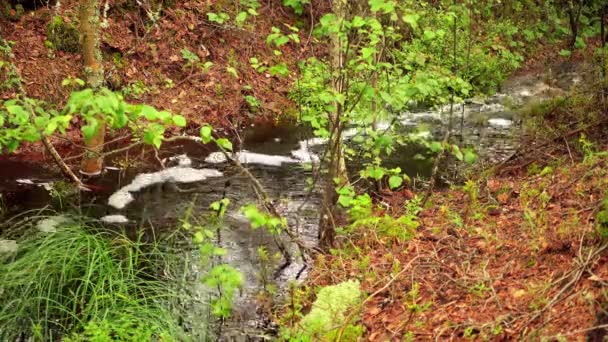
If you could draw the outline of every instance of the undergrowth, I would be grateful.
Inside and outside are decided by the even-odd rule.
[[[183,333],[172,313],[171,303],[178,295],[171,285],[171,276],[167,273],[175,261],[170,253],[162,249],[161,244],[144,242],[142,238],[132,240],[120,233],[96,230],[88,222],[75,222],[48,234],[31,234],[19,242],[18,252],[8,255],[0,255],[0,340],[10,341],[25,337],[31,337],[37,340],[95,341],[122,340],[126,341],[179,340]]]

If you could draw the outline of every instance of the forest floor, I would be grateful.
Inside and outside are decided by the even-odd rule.
[[[214,1],[178,1],[173,7],[165,8],[157,21],[151,21],[144,9],[139,9],[122,0],[110,0],[106,26],[103,30],[101,47],[108,88],[122,92],[129,101],[143,103],[186,116],[193,127],[208,123],[229,135],[255,122],[274,122],[294,120],[297,114],[294,104],[288,98],[290,86],[297,75],[297,61],[310,57],[318,45],[313,44],[308,18],[296,16],[276,1],[266,2],[257,11],[259,15],[251,18],[241,28],[229,23],[220,26],[208,20],[207,14],[215,8]],[[13,42],[14,61],[24,81],[28,95],[58,106],[65,104],[72,88],[62,86],[63,79],[82,77],[82,63],[80,54],[49,49],[45,43],[48,39],[47,28],[53,16],[59,15],[68,27],[76,22],[78,14],[77,0],[62,1],[58,14],[54,8],[43,7],[28,11],[16,21],[0,16],[0,37]],[[301,43],[297,45],[287,44],[281,47],[282,56],[275,55],[273,48],[265,42],[273,26],[290,33],[285,23],[300,27]],[[291,73],[286,76],[272,76],[268,71],[258,72],[251,65],[250,58],[257,58],[259,64],[266,67],[284,62]],[[199,58],[199,66],[191,66],[181,52],[185,49],[193,53]],[[69,138],[74,142],[79,142],[79,122],[74,120]],[[28,157],[41,149],[35,145],[22,147],[17,153],[28,153]],[[73,147],[63,141],[55,141],[60,151],[70,153]],[[0,99],[9,99],[16,95],[8,91],[0,92]],[[214,63],[207,72],[202,71],[202,65],[207,62]],[[258,104],[251,106],[245,96],[251,96]],[[237,75],[232,74],[228,68],[235,68]],[[315,6],[315,10],[323,10],[323,6]]]
[[[608,182],[607,158],[608,142],[605,137],[606,120],[601,124],[575,129],[543,142],[538,134],[522,141],[518,154],[505,163],[472,176],[466,184],[435,192],[419,216],[420,225],[413,238],[405,241],[382,235],[367,227],[341,241],[341,247],[328,256],[319,256],[309,283],[315,287],[334,284],[350,279],[359,279],[365,292],[372,295],[366,300],[361,317],[366,330],[365,340],[375,341],[480,339],[485,340],[583,340],[601,341],[607,331],[592,328],[606,323],[608,272],[606,245],[596,231],[598,212],[608,209],[605,201]],[[388,209],[379,210],[377,214],[404,215],[404,206],[412,195],[406,191],[378,197],[378,202]],[[593,136],[595,143],[586,142],[586,153],[574,149],[586,140],[576,141],[583,131]],[[608,117],[608,111],[600,111],[600,118]]]

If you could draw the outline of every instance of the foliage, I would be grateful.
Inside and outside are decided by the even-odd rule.
[[[53,16],[47,28],[47,39],[46,44],[48,48],[59,51],[63,51],[72,53],[76,53],[80,51],[79,38],[79,32],[77,27],[72,23],[66,23],[61,16]]]
[[[287,227],[287,223],[285,218],[279,218],[266,213],[260,211],[255,204],[251,204],[244,206],[241,210],[246,217],[250,222],[252,228],[255,229],[261,228],[265,228],[273,235],[282,233],[280,232]]]
[[[0,147],[10,152],[14,151],[22,141],[33,142],[39,141],[42,135],[49,136],[57,132],[63,135],[73,117],[77,115],[83,120],[84,124],[81,128],[85,140],[90,139],[99,128],[100,118],[112,129],[130,128],[136,137],[140,137],[144,143],[159,148],[163,141],[166,128],[170,126],[186,127],[186,119],[180,115],[175,115],[165,111],[159,111],[149,105],[135,105],[125,102],[122,96],[105,88],[98,91],[90,89],[73,92],[65,106],[61,111],[57,111],[38,101],[28,98],[21,98],[5,101],[0,109],[0,140]],[[29,111],[28,108],[33,108],[33,112]]]
[[[604,199],[602,203],[601,210],[597,214],[595,220],[595,226],[597,234],[604,240],[608,240],[608,194]]]
[[[14,42],[3,40],[0,36],[0,90],[7,90],[14,89],[18,85],[20,80],[19,76],[16,72],[14,66],[12,65],[11,58],[13,57],[12,52],[12,47],[14,44]]]
[[[222,318],[230,317],[234,295],[236,290],[241,288],[243,282],[241,273],[233,267],[227,264],[219,264],[211,266],[215,258],[225,255],[226,251],[216,246],[215,240],[217,231],[223,226],[223,219],[230,203],[230,199],[224,198],[220,200],[212,203],[209,208],[211,212],[207,217],[201,218],[196,218],[191,215],[195,207],[195,201],[188,207],[182,220],[182,228],[193,233],[192,238],[193,243],[198,247],[199,253],[199,262],[201,267],[208,269],[206,273],[201,280],[203,284],[213,290],[217,291],[216,296],[211,300],[210,304],[212,313],[215,317]]]
[[[296,327],[283,332],[283,337],[287,339],[301,341],[331,341],[335,339],[342,330],[342,339],[346,341],[353,341],[360,337],[363,331],[361,326],[351,324],[346,319],[360,302],[362,294],[360,288],[360,284],[356,281],[351,280],[342,283],[322,288],[317,294],[317,298],[313,304],[309,313],[303,317]]]
[[[349,217],[352,222],[350,227],[343,229],[344,232],[354,229],[359,228],[373,229],[385,236],[395,238],[401,241],[405,241],[412,238],[419,224],[416,214],[420,210],[410,206],[405,214],[398,217],[394,217],[388,214],[379,215],[374,212],[375,207],[370,196],[366,193],[360,195],[356,195],[355,190],[352,186],[344,186],[337,189],[339,197],[337,202],[348,210]]]
[[[227,264],[222,264],[212,268],[205,276],[202,281],[207,287],[218,288],[219,296],[211,302],[212,311],[215,316],[223,318],[227,318],[230,314],[235,291],[241,287],[243,282],[241,273],[233,267]]]
[[[207,13],[208,20],[212,22],[217,24],[222,25],[227,22],[230,18],[230,16],[226,13],[220,12],[218,13],[211,12]]]
[[[310,4],[310,0],[282,0],[283,5],[287,7],[290,7],[296,14],[301,15],[303,14],[305,6],[309,4]]]
[[[258,99],[254,96],[250,95],[245,95],[244,98],[248,106],[250,112],[255,113],[259,110],[261,105]]]

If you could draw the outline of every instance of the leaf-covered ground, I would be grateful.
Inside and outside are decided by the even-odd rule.
[[[287,97],[290,86],[297,74],[296,61],[310,57],[313,48],[308,21],[298,17],[276,2],[263,2],[258,16],[250,18],[241,28],[231,23],[220,25],[209,21],[207,14],[223,6],[220,1],[176,1],[172,7],[164,8],[157,21],[151,21],[145,10],[128,1],[110,0],[107,15],[107,27],[102,30],[102,47],[107,86],[116,91],[125,91],[129,100],[148,104],[186,116],[193,125],[208,123],[232,133],[233,128],[239,129],[246,125],[259,121],[293,119],[296,113],[294,105]],[[15,43],[13,50],[15,63],[23,78],[29,95],[55,105],[63,105],[72,89],[62,86],[62,81],[69,77],[82,77],[82,63],[79,53],[71,53],[49,49],[45,42],[48,38],[47,27],[56,13],[54,8],[43,7],[27,12],[16,22],[0,16],[0,36]],[[297,45],[283,45],[281,56],[275,56],[272,48],[265,41],[273,26],[289,32],[284,23],[300,26],[301,43]],[[271,65],[285,62],[290,71],[289,77],[272,76],[267,72],[256,72],[249,62],[253,56],[262,64]],[[58,14],[67,25],[77,23],[78,0],[63,0]],[[210,62],[214,65],[206,72],[188,66],[182,54],[184,48],[197,55],[201,63]],[[260,104],[260,108],[253,110],[246,101],[245,96],[254,96]],[[15,94],[8,91],[0,94],[0,99],[11,99]],[[227,68],[236,68],[236,77]],[[79,139],[75,129],[71,139]],[[80,122],[72,122],[76,129]],[[315,6],[320,11],[324,6]]]
[[[419,214],[421,224],[414,238],[408,241],[399,241],[379,235],[370,227],[343,241],[343,248],[335,251],[333,256],[319,257],[311,282],[315,285],[335,284],[348,279],[359,279],[368,295],[388,286],[366,303],[362,313],[362,323],[367,329],[366,340],[379,341],[410,339],[417,340],[460,340],[464,338],[488,340],[541,339],[561,336],[567,340],[585,340],[587,336],[598,337],[602,332],[589,330],[594,326],[607,323],[601,321],[608,281],[607,253],[595,229],[595,218],[602,205],[608,183],[607,161],[605,156],[590,157],[584,162],[575,157],[543,154],[544,150],[536,155],[545,157],[525,168],[510,167],[507,175],[476,177],[465,185],[435,193],[426,209]],[[391,204],[396,215],[410,194],[400,193],[380,200]],[[606,150],[606,146],[596,146],[596,150]]]

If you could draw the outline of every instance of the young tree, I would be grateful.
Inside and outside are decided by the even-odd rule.
[[[100,21],[99,0],[81,0],[79,16],[81,37],[81,52],[83,57],[85,78],[87,86],[95,91],[99,90],[103,86],[104,78],[104,73],[100,48]],[[87,127],[83,128],[94,132],[89,139],[85,138],[85,143],[87,150],[81,164],[81,173],[90,176],[97,175],[101,173],[103,165],[103,159],[100,155],[103,149],[105,134],[105,123],[103,117],[98,116],[96,120],[92,120]]]
[[[585,0],[567,0],[565,5],[567,5],[568,16],[571,32],[571,36],[570,47],[574,48],[578,37],[580,22],[580,17],[586,2]]]
[[[319,237],[319,243],[324,249],[333,246],[335,234],[335,223],[336,205],[338,197],[335,189],[336,185],[340,186],[345,185],[348,181],[342,146],[342,138],[343,124],[342,120],[343,104],[339,101],[334,101],[334,109],[329,115],[329,123],[328,127],[330,132],[327,173],[326,182],[323,196],[322,213],[320,220]],[[334,0],[332,4],[332,10],[336,18],[335,24],[339,26],[331,36],[330,58],[331,68],[331,83],[335,94],[344,94],[345,90],[345,81],[343,73],[344,69],[344,43],[345,37],[341,34],[343,25],[347,15],[348,7],[348,2],[344,0]]]

